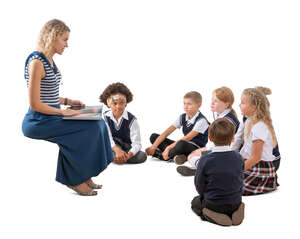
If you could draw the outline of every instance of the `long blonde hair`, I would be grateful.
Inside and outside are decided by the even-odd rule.
[[[270,114],[270,104],[266,96],[272,93],[270,89],[269,88],[261,87],[257,87],[255,88],[248,88],[243,91],[243,95],[247,97],[248,103],[253,106],[255,106],[255,111],[253,115],[249,117],[250,121],[246,130],[245,137],[248,138],[252,129],[253,125],[260,121],[264,122],[267,126],[269,129],[271,133],[273,141],[273,146],[276,146],[277,142],[277,141],[272,121]]]
[[[68,26],[63,22],[59,20],[55,19],[48,21],[43,27],[40,32],[39,38],[38,41],[38,51],[43,53],[48,59],[53,48],[53,44],[57,37],[62,35],[62,34],[66,32],[70,32],[70,30]]]
[[[223,86],[225,87],[221,87],[214,90],[213,93],[215,93],[217,98],[223,102],[226,103],[230,104],[229,105],[228,107],[235,116],[237,119],[238,117],[235,111],[232,107],[232,106],[234,102],[234,96],[232,90],[230,88]]]

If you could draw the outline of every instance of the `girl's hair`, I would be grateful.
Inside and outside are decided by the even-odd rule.
[[[248,126],[246,130],[245,137],[248,138],[253,125],[260,121],[263,121],[268,127],[272,135],[273,142],[273,146],[276,146],[277,142],[277,141],[271,117],[269,108],[270,104],[266,96],[267,95],[271,94],[271,90],[268,88],[261,87],[257,87],[255,88],[248,88],[243,91],[243,95],[247,97],[248,99],[248,103],[256,107],[256,109],[254,113],[250,118],[251,119]]]
[[[202,97],[200,93],[195,91],[193,91],[186,93],[184,96],[185,100],[186,98],[190,99],[196,103],[198,103],[202,104]]]
[[[70,32],[70,30],[68,26],[63,22],[59,20],[55,19],[48,21],[43,27],[40,32],[39,38],[38,41],[38,51],[41,52],[48,58],[53,47],[53,44],[56,39],[64,33],[66,32]]]
[[[215,93],[217,98],[223,102],[226,103],[230,104],[229,105],[228,107],[235,116],[237,119],[238,117],[235,111],[232,107],[232,106],[234,102],[234,97],[233,93],[231,89],[227,87],[220,87],[213,91],[213,93]]]
[[[110,85],[106,87],[106,88],[100,96],[99,98],[101,103],[102,101],[106,106],[107,104],[107,99],[112,95],[119,93],[125,96],[126,98],[127,103],[131,102],[133,98],[133,96],[131,92],[126,85],[122,84],[124,83],[117,82],[117,83],[110,84]]]

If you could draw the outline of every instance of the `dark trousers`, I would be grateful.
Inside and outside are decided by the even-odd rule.
[[[273,162],[274,168],[275,166],[275,170],[276,172],[279,168],[280,164],[280,159],[276,159],[278,160],[274,160]]]
[[[236,211],[240,205],[240,204],[233,205],[229,204],[225,205],[218,205],[212,204],[206,201],[199,195],[192,200],[191,205],[192,210],[203,220],[212,222],[215,223],[212,220],[205,217],[202,212],[203,208],[206,208],[216,212],[228,215],[231,219],[232,213]]]
[[[183,154],[187,156],[192,152],[198,148],[197,146],[189,142],[182,140],[181,140],[177,142],[174,148],[172,148],[169,152],[169,158],[172,158],[177,155]],[[167,138],[157,147],[163,152],[169,145],[170,145],[176,141],[174,141]],[[153,144],[155,141],[160,135],[155,133],[150,136],[150,142]]]
[[[145,162],[147,158],[147,155],[144,153],[146,152],[138,151],[136,155],[135,155],[127,161],[127,163],[132,164],[136,164]],[[114,137],[113,139],[116,145],[120,148],[127,153],[130,151],[131,147],[131,145],[122,141],[121,139]]]

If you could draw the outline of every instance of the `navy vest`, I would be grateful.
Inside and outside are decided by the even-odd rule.
[[[182,126],[182,130],[184,135],[186,135],[192,130],[198,120],[199,121],[200,119],[204,119],[206,120],[208,124],[210,124],[204,115],[200,112],[199,113],[194,122],[194,124],[187,124],[186,115],[186,113],[182,114],[180,117],[180,122]],[[194,137],[191,141],[200,147],[205,147],[208,141],[208,128],[204,133],[204,134],[199,133],[196,137]]]
[[[127,120],[124,118],[122,118],[120,123],[119,128],[115,123],[110,117],[106,116],[104,116],[106,121],[109,126],[111,133],[113,138],[119,138],[125,143],[131,144],[132,143],[130,137],[130,129],[132,124],[136,118],[136,117],[129,112],[127,112],[128,114],[128,120]],[[107,111],[103,114],[105,115],[106,112],[109,112]]]
[[[234,124],[235,128],[235,133],[236,133],[239,127],[240,123],[239,121],[233,113],[234,112],[230,112],[223,117],[228,119]]]
[[[281,156],[279,151],[278,142],[277,144],[273,149],[272,153],[275,157],[275,160],[277,160],[281,159]],[[243,116],[243,122],[244,124],[247,119],[247,117],[245,116]]]

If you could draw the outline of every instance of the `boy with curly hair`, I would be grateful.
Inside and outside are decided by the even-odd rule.
[[[127,87],[127,86],[119,82],[110,85],[105,89],[99,98],[101,102],[102,102],[110,108],[110,110],[106,111],[103,116],[109,130],[110,140],[113,152],[114,152],[114,163],[129,163],[133,164],[142,163],[146,160],[147,156],[144,152],[141,151],[142,146],[139,126],[136,117],[125,109],[128,103],[132,101],[133,97],[132,93]]]

